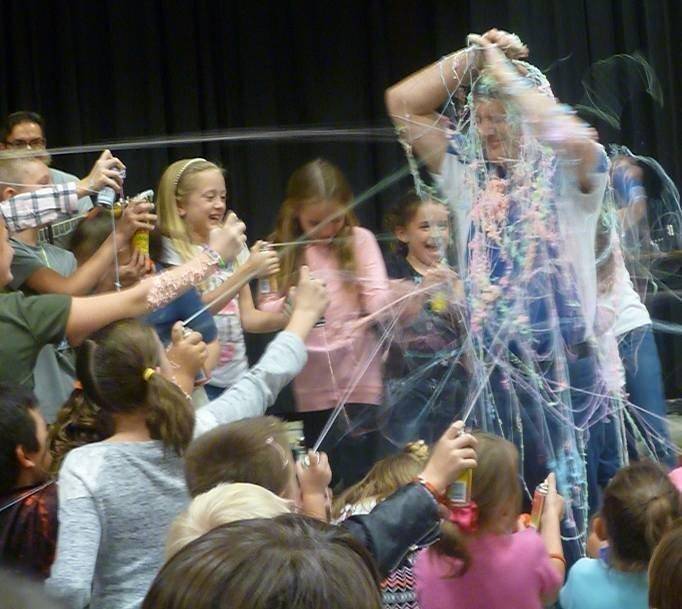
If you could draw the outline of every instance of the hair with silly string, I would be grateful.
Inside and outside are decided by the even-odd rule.
[[[274,232],[270,235],[269,240],[278,243],[286,243],[300,239],[304,234],[298,218],[302,209],[309,205],[327,201],[337,203],[345,208],[343,226],[332,241],[331,246],[338,260],[342,271],[347,271],[350,277],[356,266],[352,237],[352,230],[358,223],[356,216],[349,207],[353,200],[353,195],[350,185],[340,169],[335,165],[323,159],[317,159],[307,163],[296,170],[289,179],[285,199],[279,211]],[[303,247],[286,247],[280,259],[280,271],[277,278],[280,291],[285,294],[290,287],[298,282],[298,271],[303,261]]]
[[[231,482],[251,483],[265,488],[278,495],[283,494],[287,486],[294,461],[289,444],[286,425],[278,418],[271,416],[263,416],[245,419],[217,427],[202,435],[191,443],[185,455],[185,476],[189,493],[193,497],[206,492],[220,483]]]
[[[196,188],[196,178],[200,173],[211,170],[216,170],[224,173],[223,169],[214,163],[201,158],[183,159],[169,165],[162,175],[159,183],[156,204],[158,216],[158,226],[162,235],[170,239],[175,249],[184,261],[192,260],[195,255],[187,225],[180,215],[179,210],[185,202],[185,198]]]

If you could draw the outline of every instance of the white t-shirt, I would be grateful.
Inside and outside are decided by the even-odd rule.
[[[648,311],[634,288],[628,271],[625,264],[619,247],[616,253],[616,264],[614,272],[614,282],[609,297],[615,311],[615,319],[613,331],[616,337],[620,337],[626,333],[645,325],[651,324],[651,319]]]
[[[220,354],[218,363],[212,372],[209,384],[214,386],[228,388],[235,384],[248,370],[248,361],[244,336],[241,323],[238,299],[238,295],[226,303],[219,313],[214,315],[214,320],[217,328],[220,347]],[[215,289],[231,277],[237,267],[245,263],[249,256],[249,251],[245,246],[237,257],[234,263],[229,265],[228,268],[219,270],[198,286],[199,291],[202,295]]]
[[[248,361],[243,331],[241,324],[239,308],[237,295],[225,304],[223,308],[214,318],[218,333],[218,339],[221,349],[218,363],[212,372],[209,382],[213,386],[229,388],[239,380],[248,370]],[[224,269],[220,269],[196,287],[200,294],[212,291],[218,287],[232,275],[237,266],[242,265],[249,258],[249,251],[245,246],[233,262]],[[178,266],[183,261],[170,239],[162,237],[162,261],[166,264]],[[201,251],[200,246],[195,246],[197,253]]]
[[[589,193],[581,193],[573,168],[565,162],[560,162],[557,171],[557,182],[558,188],[556,205],[562,241],[562,252],[574,269],[587,332],[585,338],[592,337],[597,305],[595,242],[596,228],[609,173],[605,170],[592,173],[593,188]],[[433,175],[442,192],[447,198],[454,217],[459,258],[463,262],[471,224],[471,211],[475,197],[480,191],[474,171],[468,167],[452,149],[448,149],[443,161],[440,174]],[[605,156],[604,150],[600,147],[601,165]],[[468,269],[463,268],[461,272],[465,275]]]

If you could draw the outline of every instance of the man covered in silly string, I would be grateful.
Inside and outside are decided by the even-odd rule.
[[[511,439],[520,450],[527,500],[549,471],[556,472],[560,490],[567,502],[565,534],[578,540],[584,536],[588,515],[598,507],[600,490],[623,462],[620,418],[614,415],[599,370],[593,336],[597,293],[594,246],[596,227],[608,179],[608,160],[593,131],[568,107],[557,102],[543,73],[521,59],[529,52],[516,35],[492,29],[482,36],[470,35],[467,46],[401,81],[386,92],[387,108],[410,155],[416,155],[430,170],[454,217],[456,246],[467,300],[468,345],[474,371],[462,413],[471,424]]]

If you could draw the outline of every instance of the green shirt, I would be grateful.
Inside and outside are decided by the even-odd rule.
[[[17,383],[33,388],[33,370],[38,354],[45,344],[57,344],[63,340],[71,304],[71,296],[54,294],[27,297],[20,293],[1,293],[0,298],[0,381]]]
[[[13,290],[21,290],[28,294],[34,294],[24,284],[31,275],[42,268],[48,268],[56,272],[64,277],[68,277],[76,271],[77,267],[76,259],[72,252],[50,244],[46,243],[35,246],[27,244],[16,238],[11,238],[10,242],[14,251],[14,255],[11,266],[11,270],[13,277],[9,285]]]

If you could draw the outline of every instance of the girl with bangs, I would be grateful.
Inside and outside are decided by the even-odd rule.
[[[205,305],[222,296],[220,300],[211,307],[218,333],[218,342],[210,352],[206,367],[211,376],[205,388],[209,399],[214,399],[238,381],[248,371],[248,361],[243,331],[258,333],[274,332],[285,326],[286,315],[258,311],[255,307],[248,283],[251,279],[274,272],[279,268],[276,252],[265,250],[262,242],[257,242],[250,251],[244,247],[233,263],[197,286]],[[160,231],[162,236],[160,260],[166,265],[177,265],[191,258],[207,244],[211,230],[222,225],[227,209],[226,184],[222,169],[214,163],[201,158],[179,160],[169,166],[161,177],[157,201]]]

